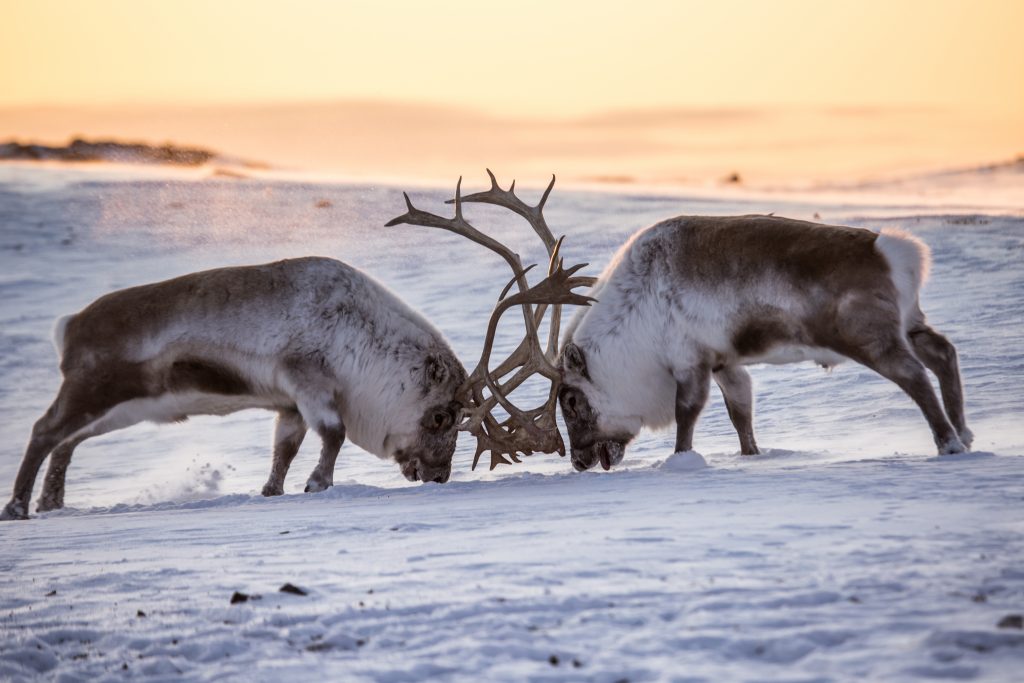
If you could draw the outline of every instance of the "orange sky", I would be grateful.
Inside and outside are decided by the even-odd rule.
[[[853,179],[1002,161],[1024,154],[1024,0],[631,0],[627,2],[522,0],[516,2],[341,0],[0,0],[0,140],[11,137],[57,143],[77,134],[208,146],[226,153],[291,168],[325,170],[366,177],[444,178],[492,165],[541,180],[553,169],[569,179],[627,178],[637,182],[693,182],[739,173],[751,181]]]
[[[259,0],[0,0],[0,106],[25,104],[196,103],[311,101],[349,99],[394,100],[467,106],[492,113],[550,117],[629,108],[795,104],[830,105],[940,105],[988,112],[995,116],[1024,115],[1024,3],[1019,0],[860,0],[853,2],[812,0],[569,2],[521,0],[514,3],[449,0],[418,2],[303,0],[264,3]]]

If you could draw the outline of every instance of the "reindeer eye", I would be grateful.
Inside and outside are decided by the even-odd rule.
[[[454,420],[453,416],[448,410],[438,410],[429,418],[428,427],[433,430],[438,431],[449,428]]]
[[[560,395],[560,400],[563,411],[569,418],[574,417],[576,412],[577,400],[575,391],[568,389],[563,389]]]

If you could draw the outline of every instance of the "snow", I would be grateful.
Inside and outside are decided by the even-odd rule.
[[[701,454],[695,451],[675,452],[659,465],[660,469],[673,472],[689,472],[706,468],[708,466],[707,462]]]
[[[753,368],[760,456],[743,456],[716,390],[695,433],[696,452],[672,454],[673,433],[644,433],[611,472],[573,473],[567,459],[538,455],[492,473],[468,471],[474,444],[461,439],[451,483],[409,485],[395,467],[345,444],[331,489],[317,495],[300,493],[319,446],[308,437],[279,499],[258,496],[269,469],[272,417],[256,411],[168,426],[143,425],[84,443],[68,471],[67,509],[0,526],[0,680],[422,680],[720,681],[725,680],[1017,680],[1024,660],[1024,631],[996,626],[1006,615],[1024,613],[1024,354],[1020,351],[1024,301],[1024,211],[1005,202],[943,205],[941,196],[915,194],[916,186],[901,193],[720,193],[632,194],[555,189],[546,212],[555,232],[566,232],[566,262],[588,260],[595,274],[627,235],[657,220],[680,214],[769,213],[874,228],[900,226],[920,236],[933,250],[934,267],[922,301],[929,320],[959,348],[976,453],[937,457],[922,415],[894,385],[850,363],[828,374],[809,365]],[[454,235],[382,224],[405,209],[400,188],[271,178],[228,180],[169,170],[81,169],[1,165],[0,187],[0,484],[12,484],[27,435],[60,383],[50,336],[55,319],[114,289],[208,267],[311,254],[332,255],[375,274],[446,332],[465,363],[473,363],[494,298],[506,280],[498,258]],[[543,259],[535,235],[497,210],[466,207],[471,221],[515,246],[529,263]],[[412,194],[417,206],[442,213],[451,188],[418,188]],[[278,591],[287,582],[309,592],[305,597]],[[485,183],[467,175],[466,192]],[[236,590],[253,597],[231,605]]]

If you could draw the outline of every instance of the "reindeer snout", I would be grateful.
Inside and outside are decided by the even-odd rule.
[[[419,470],[420,480],[424,482],[432,482],[442,484],[447,482],[451,473],[450,467],[443,469],[428,468],[421,465]]]
[[[409,481],[432,482],[441,484],[445,483],[449,480],[451,472],[450,467],[442,469],[431,467],[417,460],[402,468],[404,474]]]
[[[585,451],[585,457],[581,457],[579,452],[574,448],[571,455],[571,462],[575,471],[580,472],[586,471],[592,467],[594,463],[593,453],[589,451]]]
[[[606,471],[623,460],[625,444],[615,440],[595,442],[586,448],[572,448],[571,461],[574,469],[580,472],[588,470],[600,463],[602,469]]]

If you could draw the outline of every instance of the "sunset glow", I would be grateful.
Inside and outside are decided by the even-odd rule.
[[[0,134],[49,137],[98,133],[121,126],[151,138],[174,137],[249,154],[264,154],[265,131],[236,145],[246,125],[220,125],[222,137],[208,134],[220,118],[213,115],[197,130],[181,124],[190,114],[154,124],[154,109],[237,106],[292,107],[321,103],[387,104],[430,108],[430,116],[444,122],[439,132],[425,119],[416,138],[450,132],[466,117],[490,121],[487,138],[505,122],[560,127],[594,119],[634,130],[630,135],[601,134],[611,147],[622,142],[640,154],[661,116],[686,113],[694,126],[731,121],[734,112],[781,112],[787,123],[752,141],[755,146],[787,139],[781,129],[803,131],[809,111],[849,118],[882,113],[901,124],[872,132],[875,147],[887,147],[877,136],[894,135],[896,147],[932,118],[945,127],[931,155],[909,152],[910,166],[1013,157],[1024,147],[1024,41],[1024,4],[1015,0],[961,1],[763,2],[687,2],[668,0],[627,3],[557,2],[484,3],[455,0],[399,2],[305,0],[296,2],[101,0],[82,2],[1,0],[0,51]],[[817,147],[840,135],[853,150],[863,150],[863,139],[815,119],[810,125],[822,131]],[[594,174],[636,173],[628,164],[609,163],[594,169]],[[865,172],[897,163],[899,156],[855,167]],[[47,128],[54,106],[62,108],[65,123]],[[596,154],[606,150],[589,137],[580,143]],[[746,128],[723,128],[735,143]],[[535,145],[552,144],[544,134],[529,139]],[[307,164],[302,153],[283,160]],[[716,173],[729,165],[712,160]]]
[[[1014,0],[973,2],[868,0],[863,2],[682,2],[675,0],[629,3],[556,2],[486,3],[461,1],[399,2],[304,0],[298,2],[103,0],[83,1],[5,1],[0,60],[4,67],[0,104],[161,102],[172,103],[273,102],[285,100],[384,99],[455,104],[517,114],[564,115],[627,107],[796,104],[936,104],[989,109],[995,113],[1024,112],[1024,41],[1024,4]]]

